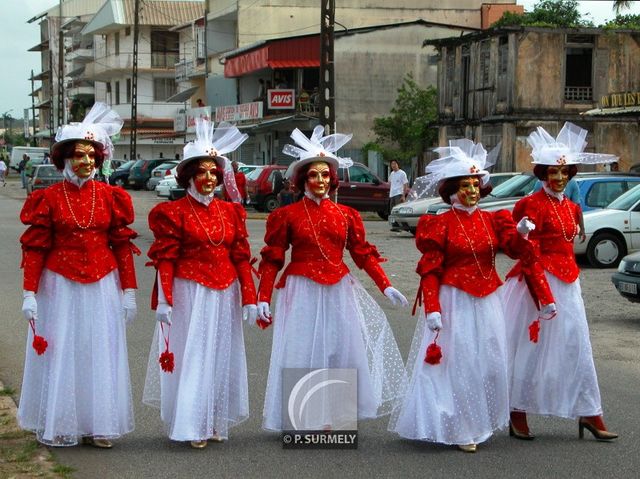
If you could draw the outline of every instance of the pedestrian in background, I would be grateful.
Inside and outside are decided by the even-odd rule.
[[[6,180],[7,166],[4,160],[0,158],[0,182],[2,182],[2,187],[6,186]]]
[[[240,195],[240,200],[241,204],[246,204],[248,199],[247,186],[246,177],[244,173],[239,170],[239,165],[237,161],[233,161],[231,164],[233,169],[236,187]],[[225,188],[225,199],[228,201],[232,201],[231,197],[227,193]]]
[[[45,152],[44,155],[43,159],[42,164],[49,164],[51,163],[50,154],[49,152]]]
[[[294,202],[294,192],[291,186],[291,181],[288,179],[284,179],[283,184],[283,189],[279,192],[277,196],[280,207],[286,206]]]
[[[390,190],[389,191],[389,211],[391,211],[397,204],[405,202],[409,189],[409,182],[406,173],[400,168],[397,160],[391,160],[390,165],[392,171],[389,175]],[[397,228],[392,228],[391,231],[401,231]]]
[[[18,171],[21,177],[22,189],[26,189],[27,184],[26,167],[27,161],[29,160],[29,156],[25,153],[22,158],[22,159],[19,163],[18,167]]]

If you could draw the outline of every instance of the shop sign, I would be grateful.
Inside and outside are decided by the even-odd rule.
[[[229,122],[233,122],[258,119],[263,117],[263,106],[262,102],[253,102],[236,105],[231,105],[216,107],[215,118],[216,123],[224,121]]]
[[[186,112],[187,132],[192,133],[196,131],[196,119],[201,118],[211,120],[211,106],[206,106],[204,107],[187,109]]]
[[[602,96],[600,100],[600,108],[615,108],[633,106],[640,106],[640,91],[636,92],[612,93]]]
[[[295,90],[291,89],[267,89],[268,101],[268,109],[295,109]]]

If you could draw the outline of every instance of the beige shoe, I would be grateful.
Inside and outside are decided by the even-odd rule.
[[[197,449],[204,449],[207,445],[207,441],[205,440],[199,440],[197,441],[191,441],[190,444],[192,448]]]
[[[457,446],[461,451],[469,453],[475,453],[477,450],[477,445],[474,443],[470,443],[472,444],[463,445],[459,445]]]
[[[224,442],[224,439],[218,435],[215,435],[209,439],[211,442],[215,442],[220,443]]]
[[[82,445],[90,445],[97,448],[105,449],[109,449],[113,447],[113,445],[111,441],[107,439],[93,438],[95,437],[87,436],[82,438]]]

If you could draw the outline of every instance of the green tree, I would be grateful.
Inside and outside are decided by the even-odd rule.
[[[437,139],[437,130],[431,126],[437,119],[437,90],[431,86],[423,89],[417,84],[411,74],[407,74],[398,90],[398,95],[389,116],[374,118],[373,130],[376,135],[376,142],[367,144],[365,148],[380,151],[386,159],[395,159],[402,163],[415,156],[419,155],[428,147],[434,145]]]
[[[620,15],[621,10],[625,9],[629,9],[631,6],[631,1],[627,0],[614,0],[613,5],[613,9],[616,14],[616,15]]]
[[[535,4],[531,12],[524,11],[523,15],[507,12],[496,22],[491,26],[495,27],[518,25],[538,26],[567,27],[592,26],[592,24],[589,20],[583,19],[578,9],[578,0],[541,0]]]

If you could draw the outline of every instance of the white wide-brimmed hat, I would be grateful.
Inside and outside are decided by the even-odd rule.
[[[586,139],[588,133],[586,129],[581,128],[571,122],[566,122],[555,139],[543,128],[539,126],[528,136],[527,141],[532,148],[531,155],[533,159],[532,164],[552,166],[607,163],[611,163],[617,161],[618,157],[610,154],[594,153],[585,153],[584,150],[587,144]]]
[[[436,148],[434,150],[441,157],[430,162],[425,169],[427,175],[424,179],[422,187],[424,192],[423,196],[432,196],[436,194],[443,181],[452,178],[474,176],[480,177],[482,187],[488,186],[490,179],[490,173],[486,170],[494,165],[500,152],[501,144],[499,144],[488,154],[481,143],[476,143],[468,139],[449,140],[449,146]]]
[[[105,151],[104,160],[109,160],[113,155],[113,144],[110,137],[119,133],[123,125],[123,121],[119,115],[107,105],[101,102],[96,102],[81,123],[73,122],[59,127],[55,137],[56,142],[52,145],[51,150],[53,153],[66,143],[78,141],[87,141],[100,146]],[[64,164],[55,164],[60,169],[64,168]]]
[[[196,118],[196,139],[186,144],[183,150],[183,158],[176,167],[177,175],[181,175],[186,165],[194,161],[206,158],[212,159],[223,172],[225,192],[234,202],[240,202],[242,197],[236,186],[233,168],[229,159],[223,155],[235,151],[249,136],[245,133],[241,133],[236,126],[225,122],[220,123],[214,131],[214,123],[205,118]]]
[[[290,164],[285,174],[285,178],[293,178],[297,170],[301,167],[311,162],[318,161],[323,161],[336,168],[347,168],[353,165],[353,161],[349,158],[343,158],[336,155],[336,152],[352,139],[352,134],[333,134],[324,136],[325,130],[322,125],[317,125],[314,129],[310,138],[307,138],[298,128],[294,129],[290,136],[293,139],[297,146],[286,144],[283,149],[283,153],[298,159]]]

